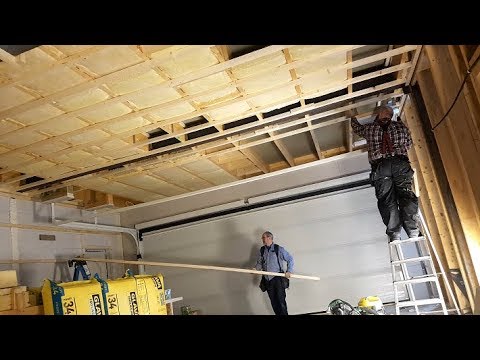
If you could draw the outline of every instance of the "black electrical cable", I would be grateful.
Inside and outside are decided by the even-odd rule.
[[[434,131],[446,118],[458,99],[468,78],[468,77],[471,73],[471,71],[475,66],[479,60],[480,56],[478,56],[474,63],[468,69],[463,81],[457,94],[455,98],[450,107],[442,118],[431,130]]]

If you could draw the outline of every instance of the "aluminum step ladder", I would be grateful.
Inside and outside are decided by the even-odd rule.
[[[448,315],[448,310],[440,287],[438,275],[442,275],[446,280],[444,269],[441,263],[422,214],[419,210],[419,215],[423,231],[426,236],[393,241],[389,243],[390,256],[393,281],[395,305],[396,314],[400,316],[400,308],[413,307],[417,315],[432,313],[435,311],[422,312],[419,308],[419,306],[439,304],[444,315]],[[433,285],[438,296],[427,299],[417,299],[415,295],[415,284],[425,283]],[[405,258],[402,246],[406,244],[411,244],[415,242],[419,256],[412,258]],[[420,263],[427,274],[419,276],[410,276],[407,264],[413,263]],[[405,286],[409,297],[409,301],[399,301],[399,287]],[[459,308],[449,282],[445,281],[448,290],[454,303],[456,313],[460,314]],[[429,248],[429,244],[438,264],[441,272],[437,274]],[[402,279],[396,279],[397,267],[400,267]],[[395,260],[395,252],[397,256]],[[423,241],[424,246],[421,246]]]

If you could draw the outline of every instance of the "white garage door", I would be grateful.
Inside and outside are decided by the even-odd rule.
[[[339,298],[356,305],[361,296],[378,295],[385,302],[393,301],[393,293],[388,248],[384,225],[381,221],[372,187],[363,187],[344,192],[258,210],[192,225],[185,225],[181,228],[144,236],[145,260],[249,268],[253,267],[261,244],[261,233],[267,229],[274,234],[274,241],[287,249],[295,258],[295,273],[320,276],[322,281],[312,281],[292,279],[290,289],[286,291],[289,314],[299,314],[326,310],[330,301]],[[183,305],[189,305],[205,314],[273,314],[266,292],[262,293],[258,287],[259,277],[253,275],[216,271],[147,267],[147,273],[163,272],[167,288],[171,288],[174,297],[184,296]]]

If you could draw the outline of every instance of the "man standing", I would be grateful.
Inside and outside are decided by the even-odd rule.
[[[287,269],[285,273],[285,277],[289,278],[293,270],[294,262],[293,257],[282,247],[273,243],[273,234],[269,231],[267,231],[262,234],[262,241],[264,245],[260,250],[259,256],[257,260],[255,269],[270,272],[278,272],[283,273],[282,261],[287,261]],[[262,282],[265,287],[271,302],[272,307],[276,315],[288,315],[286,300],[285,282],[283,277],[277,276],[263,275]]]
[[[368,158],[372,168],[371,179],[374,186],[380,214],[387,228],[386,233],[391,241],[401,239],[401,229],[402,225],[410,238],[419,236],[419,230],[417,224],[418,200],[412,189],[413,172],[406,152],[412,147],[412,140],[409,129],[398,119],[392,122],[393,110],[390,106],[380,106],[377,111],[377,115],[373,123],[361,125],[351,111],[347,112],[347,116],[350,116],[352,129],[357,135],[366,138],[368,150]]]

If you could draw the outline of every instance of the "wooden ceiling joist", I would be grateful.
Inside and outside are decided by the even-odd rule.
[[[310,121],[314,121],[338,113],[342,113],[350,109],[357,107],[364,106],[368,104],[375,104],[379,99],[380,101],[394,97],[401,97],[403,93],[387,94],[380,97],[376,97],[366,100],[361,101],[355,104],[349,105],[333,110],[307,117],[278,126],[278,129],[283,129]],[[142,164],[142,171],[146,171],[150,168],[160,169],[164,167],[178,166],[199,159],[190,157],[196,153],[193,149],[185,152],[163,157],[159,159],[153,160],[149,163]],[[311,130],[307,127],[280,134],[273,137],[250,142],[238,146],[239,149],[244,149],[270,142],[276,139],[280,139],[299,134]],[[312,130],[346,121],[346,117],[343,116],[339,118],[322,122],[311,126]],[[201,158],[208,158],[214,156],[224,155],[237,150],[237,148],[230,148],[203,155]],[[258,136],[261,132],[256,132],[236,137],[234,140],[239,141]],[[119,169],[117,170],[112,170],[109,175],[110,177],[131,171]],[[217,142],[209,147],[211,149],[222,146],[229,142],[226,140],[222,142]],[[102,172],[95,175],[88,175],[89,179],[103,176]],[[75,183],[78,179],[65,181],[64,183]],[[363,114],[368,117],[371,113]],[[263,132],[269,131],[264,128]]]
[[[374,99],[388,99],[401,97],[401,88],[411,74],[419,53],[417,45],[394,46],[334,45],[307,46],[301,45],[271,45],[231,59],[229,45],[189,45],[59,46],[42,45],[10,60],[19,63],[20,68],[5,64],[0,69],[0,123],[0,172],[5,190],[23,192],[33,196],[71,185],[105,194],[110,186],[111,195],[98,195],[99,202],[90,201],[89,208],[110,207],[114,196],[130,196],[133,201],[149,201],[278,170],[283,167],[302,164],[353,149],[352,136],[343,114],[346,109],[364,105],[361,113],[374,108]],[[325,126],[346,126],[344,146],[339,138],[327,141],[331,148],[323,148],[318,141],[326,136],[319,130]],[[374,82],[379,85],[367,88],[369,80],[401,71],[403,75],[393,82],[386,77]],[[307,132],[310,145],[295,146],[294,141],[301,138]],[[238,45],[235,52],[249,50],[248,46]],[[351,77],[357,67],[364,75]],[[399,57],[408,58],[412,61],[399,63]],[[353,92],[354,83],[362,90]],[[327,137],[338,136],[326,130]],[[346,90],[346,95],[331,97]],[[31,177],[28,185],[20,182]],[[386,67],[378,69],[379,61]]]
[[[206,110],[198,111],[185,115],[178,116],[168,120],[167,123],[177,123],[193,117],[205,115],[209,112],[235,103],[241,100],[247,100],[263,94],[268,94],[276,90],[299,84],[307,79],[314,78],[319,75],[326,72],[331,72],[363,65],[376,61],[380,59],[410,51],[416,48],[413,46],[404,46],[385,53],[378,54],[349,63],[331,67],[327,69],[320,69],[303,77],[276,88],[266,90],[237,99],[233,99],[210,107]],[[101,122],[76,130],[72,131],[65,134],[42,140],[29,145],[10,150],[8,153],[0,154],[0,159],[5,155],[11,155],[18,152],[33,151],[36,146],[45,144],[51,142],[53,139],[58,140],[84,133],[89,130],[101,129],[105,124]],[[138,111],[119,116],[108,121],[109,125],[122,121],[126,121],[140,116],[147,115],[165,106],[184,101],[183,99],[175,100]],[[114,135],[119,138],[132,135],[144,131],[151,131],[159,126],[156,124],[149,124],[138,128]],[[86,111],[95,109],[100,104],[95,104],[93,109],[91,107],[79,109],[78,112],[71,112],[64,115],[46,120],[52,122],[55,118],[57,122],[60,119],[65,120],[70,117],[72,113],[77,116],[82,114]],[[80,145],[70,147],[62,152],[65,153],[89,146],[96,145],[103,142],[103,140],[93,140]],[[307,94],[312,97],[319,94]],[[114,99],[123,100],[122,96]],[[101,106],[107,106],[103,102]],[[34,124],[33,127],[38,126],[38,124]],[[323,93],[328,93],[328,90]],[[0,135],[1,142],[2,135]]]
[[[220,136],[217,133],[200,138],[191,140],[181,144],[173,145],[158,149],[149,152],[148,156],[168,152],[185,146],[185,144],[194,145],[201,142],[210,141],[224,135],[228,135],[258,125],[255,123],[251,123],[224,131]],[[327,100],[308,107],[309,111],[331,104],[337,103],[346,100],[362,95],[363,95],[400,85],[405,81],[402,80],[398,80],[378,86],[362,90],[349,94],[337,97],[333,99]],[[20,191],[54,181],[62,179],[63,175],[59,177],[56,177],[36,182],[28,186],[23,186],[17,189]],[[119,161],[115,161],[110,164],[116,165],[144,157],[146,155],[132,155],[134,156],[129,156]],[[279,114],[282,116],[275,116],[264,119],[263,123],[268,123],[291,115],[291,112],[285,115]],[[85,170],[78,171],[67,173],[66,176],[72,176],[79,175],[85,172]],[[97,170],[101,168],[101,166],[95,166],[85,169],[87,170]]]
[[[344,84],[338,85],[335,89],[341,88],[346,85],[363,81],[402,69],[410,66],[410,63],[405,63],[384,70],[380,70],[348,80]],[[160,136],[160,137],[139,142],[133,146],[139,147],[158,141],[162,141],[172,137],[171,135]],[[183,135],[195,131],[206,128],[211,125],[201,125],[187,129],[182,130],[180,133],[175,132],[175,136]],[[362,91],[342,97],[334,98],[338,101],[341,101],[368,93],[362,89]],[[119,150],[113,148],[112,150],[108,150],[102,153],[103,156],[108,156]],[[19,164],[22,166],[28,165],[35,162],[35,160],[31,160]],[[235,119],[229,119],[222,121],[217,122],[223,124],[233,121]],[[322,102],[321,106],[322,106],[334,103],[333,101]],[[52,154],[56,156],[63,155],[64,151],[59,151],[59,152]],[[163,123],[166,125],[175,123],[172,121]],[[0,170],[0,174],[8,170]],[[309,105],[308,109],[312,109],[312,105]],[[255,113],[252,112],[246,115],[252,115]],[[399,85],[397,84],[388,84],[386,85]],[[381,90],[381,86],[376,88]]]

